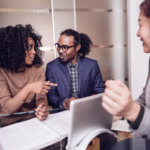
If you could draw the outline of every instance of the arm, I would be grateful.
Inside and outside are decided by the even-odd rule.
[[[107,111],[111,114],[115,116],[121,116],[130,121],[130,122],[134,122],[136,119],[140,111],[140,105],[134,101],[133,100],[130,92],[126,85],[119,81],[109,80],[111,81],[107,81],[105,85],[106,85],[106,87],[102,100],[102,105],[106,110]]]
[[[118,116],[122,116],[129,121],[131,122],[129,123],[136,123],[139,118],[145,99],[142,100],[140,95],[140,99],[137,101],[143,101],[142,103],[142,108],[140,104],[132,100],[131,94],[128,88],[122,82],[118,81],[107,81],[106,83],[106,87],[102,100],[102,105],[106,111],[113,115]],[[149,107],[145,105],[144,112],[143,116],[141,118],[140,123],[137,129],[135,130],[133,130],[135,135],[137,136],[150,138],[150,125],[149,127],[150,121],[150,109]],[[142,97],[143,97],[145,95],[143,92]]]
[[[99,67],[97,62],[96,61],[95,70],[95,79],[93,91],[94,94],[101,93],[103,93],[105,88],[103,81],[103,80]]]
[[[52,87],[51,89],[47,94],[48,99],[49,103],[52,107],[62,107],[63,105],[63,101],[68,97],[60,97],[57,91],[57,87]],[[56,83],[56,81],[52,70],[50,64],[48,64],[46,68],[46,80],[51,82]],[[58,85],[59,87],[59,84]]]
[[[149,127],[150,121],[150,108],[149,106],[150,102],[148,96],[149,96],[149,92],[148,90],[150,87],[150,85],[149,74],[147,80],[146,85],[143,90],[143,92],[136,101],[138,103],[143,107],[144,107],[144,113],[141,119],[141,121],[137,129],[138,130],[133,130],[135,135],[138,136],[142,136],[140,137],[144,136],[150,138],[150,125]]]
[[[35,109],[36,113],[35,113],[37,118],[40,120],[45,120],[47,117],[49,113],[48,108],[48,103],[46,95],[47,92],[48,94],[48,90],[50,90],[50,86],[58,86],[55,84],[51,83],[48,81],[46,82],[50,83],[49,88],[45,93],[45,94],[37,93],[36,96],[36,102],[37,108]],[[45,81],[45,72],[42,66],[39,70],[39,72],[36,72],[38,73],[36,74],[40,76],[36,79],[38,80]]]
[[[10,92],[11,87],[9,87],[6,79],[0,71],[0,90],[3,92],[0,92],[0,102],[1,108],[0,112],[3,113],[8,113],[10,114],[15,112],[25,103],[27,99],[29,94],[32,93],[40,93],[44,94],[48,91],[50,83],[43,81],[39,81],[27,84],[14,96],[12,96],[11,91]]]

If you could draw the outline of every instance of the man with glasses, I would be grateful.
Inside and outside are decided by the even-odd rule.
[[[89,58],[84,57],[90,52],[90,47],[92,43],[91,39],[85,34],[81,33],[81,34],[71,29],[67,29],[60,34],[59,42],[55,44],[57,50],[59,54],[59,58],[57,58],[53,61],[48,63],[47,65],[46,72],[46,79],[51,82],[56,83],[57,83],[57,87],[51,87],[51,90],[47,93],[49,104],[54,108],[64,108],[69,109],[70,103],[73,100],[89,96],[93,94],[102,93],[104,92],[104,86],[102,77],[97,61]]]

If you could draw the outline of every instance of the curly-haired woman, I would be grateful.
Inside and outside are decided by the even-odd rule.
[[[48,115],[48,106],[47,101],[46,94],[50,88],[50,86],[55,86],[57,85],[49,82],[49,81],[45,82],[45,74],[42,65],[43,63],[41,57],[42,53],[38,47],[42,46],[41,41],[41,37],[34,30],[31,25],[24,26],[19,24],[15,26],[8,26],[0,29],[0,113],[6,113],[11,114],[15,112],[22,112],[36,109],[35,112],[36,117],[40,120],[45,120]]]

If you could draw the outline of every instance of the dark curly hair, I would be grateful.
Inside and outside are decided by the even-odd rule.
[[[42,65],[43,64],[42,59],[42,51],[40,51],[39,47],[42,46],[41,40],[42,36],[38,35],[34,30],[30,24],[24,26],[20,24],[19,24],[15,26],[9,26],[1,28],[0,29],[0,67],[9,71],[14,72],[19,72],[19,69],[24,68],[25,68],[26,65],[25,62],[26,53],[25,52],[28,46],[28,38],[30,37],[34,40],[35,44],[35,46],[34,48],[36,52],[36,54],[32,65],[34,65],[38,67]]]
[[[81,47],[79,51],[78,52],[79,55],[83,57],[85,57],[88,53],[89,55],[91,45],[92,43],[91,39],[88,37],[89,36],[83,33],[79,33],[76,31],[72,29],[67,29],[63,31],[62,31],[60,35],[73,36],[74,38],[74,44],[76,45],[81,44]]]
[[[140,10],[143,12],[146,17],[150,18],[150,0],[144,0],[140,5]]]

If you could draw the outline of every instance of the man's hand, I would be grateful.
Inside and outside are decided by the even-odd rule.
[[[36,112],[35,113],[36,117],[40,120],[45,120],[48,116],[49,113],[48,106],[46,106],[42,104],[40,104],[35,110]]]
[[[77,99],[78,98],[72,97],[70,98],[65,99],[64,103],[64,107],[67,109],[70,109],[70,102]]]
[[[106,81],[106,88],[104,92],[104,94],[102,98],[102,105],[106,111],[114,116],[121,116],[132,122],[136,119],[139,113],[140,109],[140,105],[133,101],[131,95],[130,91],[129,90],[126,85],[119,81],[109,80],[111,81]]]

